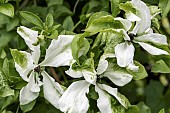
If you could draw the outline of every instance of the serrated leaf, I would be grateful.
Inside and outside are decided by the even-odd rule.
[[[51,13],[49,13],[46,18],[46,24],[48,27],[49,28],[53,26],[54,21],[53,17]]]
[[[148,76],[148,75],[143,65],[136,61],[133,63],[140,68],[139,69],[137,72],[135,72],[131,70],[127,70],[133,77],[134,80],[139,80],[144,78]]]
[[[160,60],[156,62],[157,63],[153,65],[155,66],[153,66],[151,71],[155,73],[170,73],[170,69],[167,65],[163,60]]]
[[[14,9],[13,5],[12,5],[8,3],[4,4],[1,4],[0,7],[0,13],[4,14],[10,17],[13,17],[14,15]]]
[[[64,21],[63,23],[63,27],[65,30],[72,31],[72,30],[74,26],[73,20],[72,20],[71,16],[67,16]]]
[[[27,64],[28,59],[27,58],[26,54],[22,53],[16,49],[11,49],[11,53],[15,62],[22,67],[25,67]]]
[[[36,15],[33,13],[26,11],[20,11],[20,13],[19,11],[20,15],[28,21],[37,26],[41,28],[42,30],[43,28],[43,23],[41,19]]]

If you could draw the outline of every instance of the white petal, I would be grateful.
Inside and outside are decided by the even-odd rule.
[[[37,41],[38,33],[38,31],[35,31],[30,29],[23,26],[21,26],[17,28],[17,33],[22,37],[29,48],[33,51],[32,53],[33,57],[32,55],[34,62],[34,63],[38,64],[38,62],[40,55],[40,46],[39,45],[37,46],[32,45]]]
[[[31,45],[37,41],[38,34],[38,31],[35,31],[23,26],[21,26],[17,28],[17,32],[25,41],[28,46],[31,47],[34,45]]]
[[[114,96],[120,103],[120,104],[126,108],[128,108],[129,102],[126,100],[125,100],[122,98],[121,97],[117,90],[117,88],[113,88],[107,85],[103,84],[98,84],[98,86],[102,89],[106,91],[110,94]]]
[[[71,47],[71,43],[74,37],[73,35],[60,35],[57,40],[53,39],[49,47],[46,51],[46,53],[45,60],[39,65],[44,66],[52,66],[54,67],[65,66],[69,65],[71,60],[73,59],[72,54]]]
[[[113,58],[116,56],[113,54],[106,54],[102,55],[99,61],[99,62],[98,66],[96,70],[97,70],[97,74],[100,75],[101,74],[107,69],[108,65],[108,60],[107,62],[106,58]]]
[[[133,76],[127,73],[120,71],[107,71],[103,73],[102,76],[108,77],[112,82],[118,86],[123,86],[130,82],[132,80]]]
[[[89,89],[90,84],[87,82],[83,80],[81,81],[73,82],[64,93],[61,97],[59,101],[59,106],[61,111],[67,113],[65,112],[72,113],[86,113],[88,111],[89,105],[88,98],[86,96],[87,93],[88,95]]]
[[[127,67],[127,69],[129,69],[135,72],[137,72],[139,70],[139,66],[136,66],[132,61]]]
[[[163,55],[161,54],[169,55],[169,53],[168,52],[163,50],[150,45],[146,43],[140,42],[138,42],[139,45],[148,52],[153,55]]]
[[[55,82],[55,80],[51,77],[44,71],[41,73],[43,76],[43,84],[44,82],[43,86],[44,98],[48,100],[51,104],[57,108],[59,108],[59,102],[58,104],[59,99],[64,92],[64,91],[60,85],[59,83]]]
[[[29,78],[29,83],[30,91],[35,92],[40,92],[39,79],[37,74],[39,73],[37,73],[32,71]]]
[[[132,24],[128,19],[125,19],[118,17],[116,18],[115,19],[115,20],[119,20],[124,26],[126,31],[127,31],[131,28]]]
[[[83,77],[83,75],[81,71],[79,70],[75,70],[71,69],[71,68],[70,66],[69,70],[65,71],[66,74],[74,78],[78,78]]]
[[[147,34],[137,37],[135,37],[136,40],[144,42],[150,42],[161,45],[168,45],[167,41],[167,37],[165,35],[154,33],[149,33],[151,34]]]
[[[131,2],[136,9],[138,10],[137,15],[140,19],[141,18],[142,19],[135,24],[139,24],[141,26],[139,28],[137,27],[138,28],[137,33],[142,33],[146,31],[151,25],[151,18],[150,11],[146,4],[140,0],[132,0],[132,2]]]
[[[95,84],[96,82],[97,77],[96,72],[95,70],[91,71],[92,70],[88,71],[90,70],[82,70],[82,73],[86,81],[92,84]]]
[[[117,64],[121,67],[127,67],[125,66],[129,65],[129,63],[133,61],[134,53],[135,49],[133,45],[130,43],[129,45],[128,42],[126,42],[116,45],[115,49],[115,53],[117,60]]]
[[[97,100],[97,105],[101,113],[112,113],[111,103],[110,96],[110,95],[106,93],[106,92],[102,90],[96,85],[95,87],[95,91],[98,93],[99,97]]]
[[[20,105],[24,105],[29,103],[36,99],[38,97],[39,93],[40,92],[34,92],[30,91],[29,84],[26,85],[26,86],[21,89],[20,94],[19,101],[20,99]]]
[[[66,74],[74,78],[78,78],[83,77],[83,75],[81,71],[79,70],[74,70],[72,69],[72,65],[77,61],[73,60],[71,61],[71,65],[69,69],[70,70],[65,71]]]
[[[140,21],[141,19],[133,13],[131,12],[127,13],[125,13],[127,19],[131,21],[131,22]]]
[[[31,54],[24,51],[20,51],[20,52],[25,54],[27,58],[28,62],[27,60],[27,65],[24,67],[19,66],[15,61],[15,67],[18,72],[23,79],[24,80],[28,82],[29,82],[28,74],[29,74],[32,69],[34,69],[33,58],[32,60]]]

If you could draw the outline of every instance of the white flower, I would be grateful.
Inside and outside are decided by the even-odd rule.
[[[137,66],[134,65],[133,62],[134,53],[135,49],[132,43],[132,42],[137,43],[144,49],[148,52],[153,55],[161,55],[163,54],[168,55],[170,54],[166,51],[154,46],[153,45],[167,45],[167,40],[166,36],[160,34],[154,33],[150,27],[151,25],[151,20],[152,16],[151,16],[149,8],[147,7],[145,3],[140,0],[132,0],[131,3],[136,9],[138,13],[134,14],[133,13],[129,14],[129,12],[125,14],[128,20],[132,21],[130,22],[135,22],[136,20],[136,24],[132,30],[133,31],[127,31],[130,32],[128,37],[127,32],[123,32],[125,42],[123,42],[119,44],[115,47],[115,53],[117,60],[117,64],[121,67],[126,67],[132,70],[137,71]],[[150,44],[148,43],[152,43],[152,45]]]
[[[38,33],[39,32],[30,29],[23,26],[22,26],[17,29],[17,31],[20,35],[25,41],[27,45],[31,50],[31,53],[25,52],[23,51],[12,50],[12,54],[16,52],[17,51],[17,52],[25,57],[25,66],[20,65],[20,62],[15,61],[15,65],[16,69],[20,75],[23,79],[29,83],[26,86],[21,89],[20,94],[20,105],[24,105],[29,103],[37,98],[39,94],[40,90],[40,86],[43,85],[44,97],[53,105],[57,108],[58,108],[58,101],[60,97],[63,93],[64,92],[62,88],[58,83],[43,70],[42,71],[42,66],[50,66],[54,67],[65,66],[69,65],[70,61],[74,58],[72,58],[71,47],[71,42],[74,36],[68,35],[60,35],[57,40],[52,40],[50,45],[46,51],[45,60],[40,63],[37,62],[39,62],[40,54],[40,45],[34,46],[33,44],[37,41]],[[39,78],[42,74],[43,78],[42,83]],[[17,54],[13,55],[14,59],[17,57]]]
[[[118,93],[117,88],[113,88],[107,85],[98,83],[97,78],[97,76],[101,78],[102,77],[107,77],[115,84],[119,86],[123,86],[130,82],[132,80],[132,76],[129,74],[125,72],[118,70],[113,71],[112,68],[114,67],[110,67],[106,58],[112,58],[116,56],[112,54],[106,54],[101,57],[98,65],[97,72],[94,70],[87,69],[77,70],[73,70],[71,66],[70,69],[66,71],[67,72],[65,73],[74,78],[78,78],[83,77],[86,79],[84,80],[77,81],[72,83],[64,93],[59,100],[59,107],[61,111],[71,113],[85,113],[88,111],[89,105],[88,99],[85,95],[89,93],[89,88],[91,84],[95,85],[95,91],[98,93],[99,97],[97,100],[97,105],[101,113],[113,113],[113,111],[111,107],[111,97],[110,95],[114,96],[118,101],[120,104],[126,108],[129,106],[129,102],[124,98],[123,99],[120,93]]]

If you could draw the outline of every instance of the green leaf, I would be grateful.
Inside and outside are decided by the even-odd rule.
[[[20,107],[23,112],[27,112],[32,110],[36,102],[36,100],[33,101],[28,104],[24,105],[20,105]]]
[[[47,36],[47,38],[53,39],[57,39],[58,37],[58,32],[59,31],[55,30],[51,32],[50,36]]]
[[[119,0],[111,0],[111,8],[112,16],[115,17],[120,13],[120,10],[118,4],[119,6]]]
[[[136,14],[136,10],[131,3],[132,2],[127,1],[129,2],[124,3],[120,3],[119,6],[119,8],[127,13],[131,12],[135,14]]]
[[[140,113],[151,113],[151,109],[147,106],[143,103],[145,102],[141,102],[137,104],[138,108],[140,109]]]
[[[8,32],[12,30],[17,27],[19,23],[19,19],[18,18],[14,18],[6,25],[6,29]]]
[[[0,13],[4,14],[10,17],[13,17],[14,15],[14,9],[13,5],[12,5],[8,3],[4,4],[1,4],[0,7]]]
[[[165,105],[164,106],[165,102],[164,104],[163,100],[164,102],[163,97],[162,93],[163,95],[164,86],[158,81],[151,80],[149,84],[146,88],[145,92],[146,96],[145,94],[146,98],[146,105],[147,105],[151,108],[151,112],[154,113],[158,113],[160,109],[162,109]]]
[[[46,18],[46,24],[48,27],[49,28],[53,26],[54,21],[53,17],[51,13],[49,13]]]
[[[139,70],[136,72],[133,71],[128,69],[127,70],[133,77],[134,80],[139,80],[144,78],[148,76],[148,75],[143,65],[136,61],[135,60],[134,64],[139,67]]]
[[[148,113],[146,112],[140,112],[139,108],[137,107],[139,106],[133,105],[129,107],[126,111],[126,113]]]
[[[5,58],[3,63],[3,67],[2,68],[4,72],[7,77],[8,80],[9,72],[9,62],[7,58]]]
[[[6,59],[6,53],[3,48],[0,48],[0,58],[4,59],[5,57]]]
[[[89,20],[86,27],[87,28],[90,26],[93,21],[103,16],[105,16],[109,15],[109,13],[102,11],[100,12],[94,13],[89,19]]]
[[[8,84],[8,81],[5,74],[1,68],[0,69],[0,97],[6,97],[12,95],[14,95],[14,90],[11,89]]]
[[[161,113],[165,113],[165,111],[166,110],[162,109],[158,112]]]
[[[52,6],[53,5],[62,5],[63,4],[63,0],[46,0],[46,1],[48,5],[48,7]]]
[[[0,4],[1,2],[3,4],[8,2],[8,0],[0,0]]]
[[[15,95],[13,95],[5,97],[4,103],[3,104],[2,109],[4,109],[11,104],[17,102],[18,101],[19,91],[17,90],[15,90]]]
[[[93,20],[90,25],[86,27],[85,31],[88,32],[92,32],[90,33],[97,34],[95,33],[100,32],[104,30],[111,29],[123,29],[124,27],[120,21],[116,20],[114,20],[114,17],[110,15],[106,15],[108,16],[103,16],[98,18],[98,19]]]
[[[162,11],[162,18],[165,18],[170,10],[170,0],[159,0],[159,6]]]
[[[37,26],[41,28],[42,30],[44,26],[43,27],[43,23],[41,19],[36,15],[30,12],[26,11],[20,11],[20,13],[19,11],[20,15],[28,21]]]
[[[72,30],[74,26],[73,20],[72,20],[71,16],[67,16],[63,22],[63,27],[65,30],[72,31]]]
[[[170,73],[170,69],[167,65],[163,60],[160,60],[156,62],[157,63],[153,65],[155,66],[153,66],[151,71],[155,73]]]
[[[11,51],[11,53],[15,62],[20,66],[23,67],[27,66],[27,62],[28,60],[26,54],[25,54],[21,52],[16,49],[10,49]]]
[[[88,51],[90,47],[90,45],[87,39],[84,38],[89,34],[85,32],[84,34],[80,34],[75,36],[73,40],[71,46],[73,59],[74,58],[77,62],[79,65],[79,59],[78,58],[80,57],[79,54],[82,54],[80,55],[84,54],[85,55]]]
[[[151,21],[152,25],[151,23],[152,27],[153,27],[157,29],[158,31],[160,27],[159,19],[158,21],[158,19],[154,17],[154,19],[153,17]]]
[[[1,33],[0,40],[1,44],[0,42],[0,47],[3,47],[7,45],[12,39],[16,37],[16,33],[12,32],[7,32],[3,30],[3,31],[0,32]]]

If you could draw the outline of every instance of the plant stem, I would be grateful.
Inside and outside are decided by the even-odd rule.
[[[50,70],[53,76],[58,83],[62,83],[61,82],[58,76],[53,67],[50,67]]]
[[[80,0],[77,0],[74,6],[73,10],[73,14],[75,14],[76,8]]]
[[[71,31],[75,31],[73,30],[82,22],[80,21],[77,23],[76,24]]]

